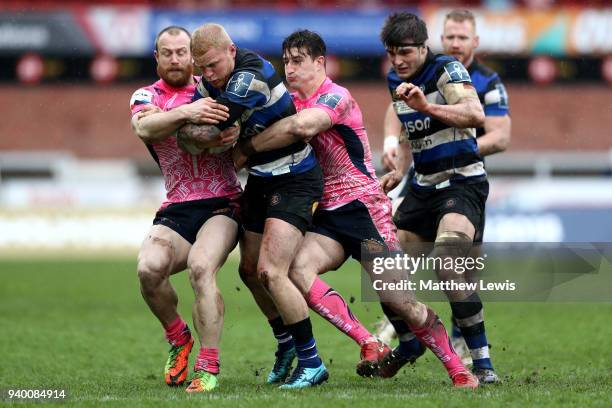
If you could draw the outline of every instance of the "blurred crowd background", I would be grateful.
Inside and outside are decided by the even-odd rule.
[[[241,0],[191,0],[21,1],[3,0],[0,5],[0,251],[47,248],[52,249],[134,248],[138,246],[163,197],[163,182],[145,147],[130,130],[129,100],[133,91],[156,80],[153,44],[156,33],[167,25],[181,25],[191,30],[208,21],[223,24],[237,45],[262,53],[282,72],[280,53],[281,40],[295,29],[307,28],[321,33],[329,46],[328,73],[351,90],[363,110],[376,165],[380,165],[383,114],[389,101],[384,75],[389,66],[377,34],[390,11],[405,10],[420,14],[428,24],[430,48],[440,52],[440,35],[445,14],[453,8],[467,8],[476,15],[480,45],[477,58],[498,72],[508,89],[512,122],[512,142],[508,151],[486,159],[491,184],[485,241],[612,242],[612,1],[489,0],[458,1],[304,0],[255,1]]]

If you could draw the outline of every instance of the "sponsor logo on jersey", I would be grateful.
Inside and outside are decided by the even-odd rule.
[[[153,93],[145,89],[138,89],[132,96],[130,102],[130,106],[132,107],[136,105],[138,105],[152,103],[153,95],[154,97]]]
[[[416,112],[411,108],[403,101],[397,101],[393,103],[397,115],[399,115],[411,113]]]
[[[421,150],[425,149],[432,145],[433,143],[431,139],[419,139],[415,140],[410,140],[410,143],[411,149],[420,151]]]
[[[471,82],[471,79],[469,73],[461,63],[457,61],[453,61],[446,64],[444,68],[450,79],[450,82]]]
[[[320,95],[316,102],[316,104],[320,104],[325,105],[332,109],[335,109],[336,107],[342,99],[342,96],[338,94],[324,94]]]
[[[422,131],[430,128],[431,118],[427,117],[423,119],[419,119],[412,121],[408,121],[404,122],[406,129],[409,133],[413,133],[417,131]]]
[[[226,91],[239,97],[245,97],[255,76],[253,73],[247,72],[238,72],[231,77],[226,88]]]

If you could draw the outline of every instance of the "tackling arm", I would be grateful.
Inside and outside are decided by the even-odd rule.
[[[247,156],[257,152],[269,151],[287,146],[299,140],[308,141],[317,134],[326,130],[332,126],[332,122],[329,114],[322,109],[316,108],[307,108],[294,115],[284,118],[240,145],[243,153]]]
[[[179,109],[175,109],[170,111],[164,112],[160,109],[155,107],[136,113],[132,118],[131,122],[132,128],[138,137],[145,143],[149,144],[161,141],[173,134],[181,126],[187,121],[188,117]],[[156,111],[152,113],[148,113],[151,109]]]
[[[190,123],[187,123],[180,128],[177,133],[177,139],[181,142],[188,142],[195,143],[201,147],[210,147],[222,131],[217,127],[212,125],[198,125]]]
[[[217,103],[221,105],[226,110],[224,120],[218,120],[216,125],[205,124],[187,123],[180,128],[177,133],[177,139],[180,144],[187,142],[195,144],[202,148],[212,147],[222,145],[219,135],[223,136],[222,132],[231,127],[240,117],[246,108],[244,106],[233,103],[221,97]],[[200,99],[192,103],[197,103],[203,99]]]
[[[214,101],[212,98],[204,98],[191,103],[182,105],[166,112],[163,111],[158,107],[152,104],[146,104],[142,111],[135,114],[132,119],[132,127],[138,136],[146,143],[153,143],[163,140],[176,132],[182,126],[188,123],[201,124],[216,124],[224,120],[229,116],[227,107]]]

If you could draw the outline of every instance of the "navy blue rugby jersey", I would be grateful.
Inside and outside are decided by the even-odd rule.
[[[461,129],[452,127],[426,114],[413,110],[395,94],[396,87],[403,82],[410,82],[420,87],[430,103],[443,105],[447,104],[444,92],[445,85],[451,83],[472,83],[469,73],[462,64],[453,57],[429,52],[423,66],[409,80],[401,80],[392,67],[387,76],[387,80],[395,111],[404,128],[399,142],[406,142],[410,144],[413,158],[410,181],[413,187],[419,189],[439,189],[458,183],[486,181],[486,171],[476,143],[476,130],[472,128]]]
[[[496,72],[474,60],[467,69],[470,75],[472,81],[484,110],[485,116],[502,116],[509,115],[509,110],[508,95],[504,86]],[[485,134],[484,128],[477,128],[477,138]]]
[[[210,96],[220,103],[230,107],[230,117],[223,123],[217,126],[222,130],[232,125],[236,120],[240,120],[241,128],[240,138],[250,138],[264,130],[271,125],[279,120],[296,113],[292,99],[281,78],[276,72],[271,63],[252,51],[238,48],[235,59],[235,67],[224,90],[216,89],[202,78],[196,89],[194,100]],[[250,156],[247,164],[251,174],[267,177],[290,173],[301,173],[309,170],[316,166],[317,162],[313,150],[309,144],[299,141],[288,146],[270,151],[258,153]]]

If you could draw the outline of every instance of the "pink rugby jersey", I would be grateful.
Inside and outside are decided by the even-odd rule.
[[[324,175],[324,188],[323,197],[318,206],[323,209],[335,209],[354,200],[365,198],[372,195],[383,194],[376,176],[372,162],[370,148],[360,109],[358,105],[347,89],[332,82],[330,78],[326,78],[324,82],[310,98],[303,100],[295,93],[292,94],[297,111],[309,108],[319,108],[325,110],[331,118],[332,127],[314,137],[310,143],[314,148]]]
[[[241,188],[235,172],[231,155],[231,150],[218,154],[212,154],[204,153],[196,155],[189,154],[178,147],[175,134],[162,141],[146,145],[150,153],[159,166],[165,180],[166,198],[161,208],[165,208],[168,204],[204,199],[225,197],[232,198],[237,197],[241,192]],[[152,85],[138,89],[132,96],[130,103],[131,110],[133,115],[140,111],[145,104],[152,104],[166,111],[191,102],[198,78],[194,77],[194,84],[179,88],[172,87],[160,79]]]

